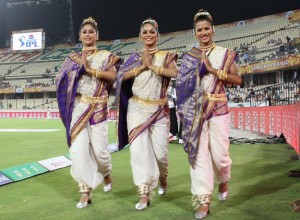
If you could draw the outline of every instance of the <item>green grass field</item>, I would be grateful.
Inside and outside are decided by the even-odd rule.
[[[168,193],[163,197],[155,196],[147,210],[140,212],[135,210],[134,206],[138,199],[132,180],[131,168],[129,161],[130,156],[128,149],[112,154],[113,164],[113,191],[109,193],[104,193],[101,186],[93,192],[93,203],[87,208],[78,210],[75,206],[80,196],[77,189],[77,185],[70,176],[70,167],[64,168],[0,187],[0,219],[22,220],[27,219],[54,219],[59,220],[78,219],[101,219],[105,220],[126,219],[141,219],[192,220],[194,212],[191,203],[189,168],[186,154],[183,150],[181,145],[175,144],[169,144],[169,181]],[[211,213],[208,218],[212,220],[231,220],[256,219],[271,220],[300,219],[300,213],[291,212],[292,208],[289,204],[292,200],[300,199],[300,178],[287,177],[288,170],[300,169],[300,161],[289,160],[289,156],[295,154],[294,150],[289,150],[285,144],[270,144],[268,145],[231,145],[230,152],[233,163],[232,168],[232,178],[230,182],[230,199],[225,202],[218,202],[217,197],[217,187],[216,185],[211,206]],[[0,132],[0,170],[13,166],[67,154],[68,150],[66,145],[64,129],[62,123],[58,120],[26,119],[0,119],[0,129],[7,128],[46,128],[61,129],[60,131],[45,133],[14,133]],[[110,143],[115,141],[114,123],[110,122]]]

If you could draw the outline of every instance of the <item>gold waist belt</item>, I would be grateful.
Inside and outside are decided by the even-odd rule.
[[[227,101],[227,98],[226,93],[218,94],[204,93],[204,99],[206,99],[208,101],[217,101],[215,102]]]
[[[80,94],[75,97],[77,97],[79,102],[89,104],[98,104],[107,103],[109,99],[108,96],[95,97],[84,95],[80,95]]]
[[[144,99],[137,96],[133,96],[131,99],[134,101],[138,102],[145,105],[158,105],[163,106],[167,104],[167,100],[166,98],[162,99]]]

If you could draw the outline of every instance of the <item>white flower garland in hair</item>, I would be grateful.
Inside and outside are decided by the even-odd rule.
[[[151,19],[147,19],[143,21],[142,24],[149,23],[155,24],[154,25],[157,29],[158,25],[157,22],[155,20]]]
[[[200,16],[207,16],[211,18],[212,18],[210,14],[210,13],[203,11],[202,12],[198,12],[194,17],[194,21],[195,20]]]
[[[83,20],[82,24],[88,23],[92,23],[96,26],[97,26],[97,22],[91,17],[88,18]]]

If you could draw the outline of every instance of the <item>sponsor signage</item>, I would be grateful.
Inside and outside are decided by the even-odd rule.
[[[12,35],[12,50],[18,50],[16,51],[25,50],[34,50],[39,49],[39,50],[43,49],[44,43],[44,38],[42,30],[40,31],[35,31],[27,32],[23,31],[19,32],[13,32]]]
[[[7,177],[2,173],[0,171],[0,185],[4,185],[12,182],[12,180]]]
[[[262,133],[269,135],[275,135],[280,136],[280,134],[284,134],[287,142],[294,148],[296,152],[300,155],[300,101],[296,104],[292,105],[278,106],[256,107],[234,108],[230,108],[231,120],[231,126],[241,129]]]
[[[66,167],[71,165],[71,161],[67,158],[64,156],[57,156],[59,157],[50,158],[45,160],[39,161],[37,162],[46,168],[50,171],[51,171]]]
[[[0,111],[0,118],[47,118],[47,114],[46,110],[44,111],[30,111],[26,110],[16,111],[10,111],[4,110],[6,111]],[[58,111],[56,110],[54,110],[50,112],[50,118],[52,119],[56,119],[60,118],[60,115]]]
[[[8,168],[0,171],[2,173],[11,179],[15,181],[18,181],[24,179],[40,174],[47,172],[48,172],[48,170],[39,164],[35,162],[31,162],[33,163],[29,163],[21,165],[14,167]]]
[[[250,64],[245,66],[240,66],[238,67],[239,71],[239,73],[243,74],[256,73],[268,72],[271,71],[283,69],[293,67],[300,66],[300,55],[289,55],[288,57],[277,59],[270,61],[259,63]]]

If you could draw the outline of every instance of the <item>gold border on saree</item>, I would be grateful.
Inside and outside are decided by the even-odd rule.
[[[136,102],[138,102],[145,105],[156,105],[163,106],[167,104],[167,100],[166,98],[162,99],[144,99],[137,96],[133,96],[131,99]]]
[[[77,97],[79,102],[89,104],[98,104],[107,103],[109,99],[108,96],[94,97],[80,94],[75,97]]]
[[[204,95],[204,99],[206,99],[208,101],[214,101],[216,102],[227,101],[227,98],[226,93],[217,94],[205,93]]]

